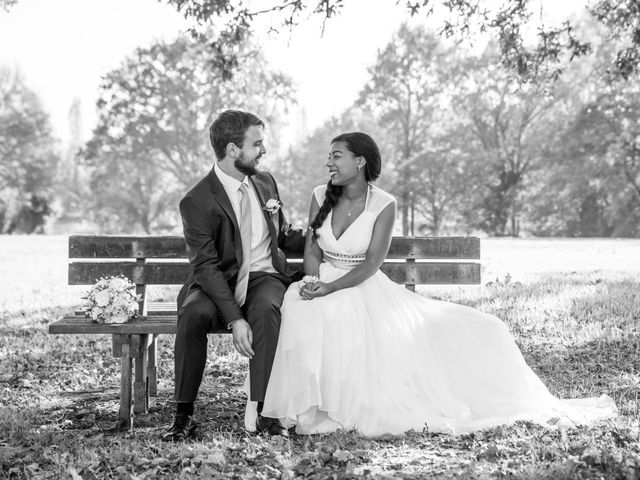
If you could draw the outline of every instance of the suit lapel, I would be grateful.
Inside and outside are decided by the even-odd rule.
[[[277,237],[276,229],[270,214],[265,207],[266,203],[264,198],[264,194],[261,189],[261,185],[260,182],[255,182],[253,177],[249,177],[250,182],[251,182],[256,193],[259,201],[262,212],[267,224],[269,231],[271,239],[271,244],[272,250],[277,247]]]
[[[237,219],[229,198],[222,184],[212,168],[209,175],[211,191],[213,194],[216,201],[232,222],[234,229],[234,237],[241,240],[236,242],[235,241],[234,249],[238,264],[242,264],[242,247],[240,231]]]

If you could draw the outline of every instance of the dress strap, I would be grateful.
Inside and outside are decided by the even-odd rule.
[[[326,183],[318,186],[314,188],[313,193],[314,196],[319,206],[321,206],[324,201],[327,187]]]
[[[390,194],[372,184],[370,184],[368,196],[368,200],[369,204],[365,208],[371,213],[376,216],[389,204],[396,201],[394,197]]]

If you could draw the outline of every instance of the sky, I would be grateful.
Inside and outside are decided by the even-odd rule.
[[[80,98],[82,107],[83,140],[88,140],[96,119],[95,104],[100,77],[120,65],[123,59],[137,47],[148,46],[158,39],[171,40],[188,27],[187,21],[172,7],[156,0],[21,0],[8,12],[0,11],[0,64],[20,70],[27,85],[39,95],[46,111],[50,114],[55,134],[64,143],[69,139],[68,112],[75,97]],[[354,101],[367,78],[367,70],[375,61],[378,50],[384,47],[399,26],[408,16],[404,9],[396,5],[396,0],[347,0],[341,15],[327,22],[323,36],[318,23],[309,23],[291,33],[274,37],[258,32],[267,61],[292,77],[297,87],[300,110],[292,120],[298,135],[305,135],[333,115],[339,114]],[[560,20],[586,3],[580,0],[551,1],[544,2],[545,13]],[[437,25],[433,20],[428,24]]]

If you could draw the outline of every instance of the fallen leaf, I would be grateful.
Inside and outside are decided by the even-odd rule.
[[[218,466],[222,466],[226,464],[226,460],[223,453],[221,451],[218,451],[211,453],[202,459],[202,463],[209,464],[217,465]]]
[[[68,472],[70,475],[72,480],[83,480],[82,478],[74,468],[70,468],[68,471]]]
[[[354,459],[354,456],[349,452],[350,451],[337,449],[333,454],[333,457],[339,462],[343,462],[345,463],[349,461]]]

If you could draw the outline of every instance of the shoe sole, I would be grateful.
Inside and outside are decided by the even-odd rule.
[[[194,426],[188,430],[186,435],[182,438],[176,438],[176,436],[160,436],[161,440],[169,442],[177,443],[186,441],[194,439],[196,435],[196,432],[198,428],[197,426]]]

